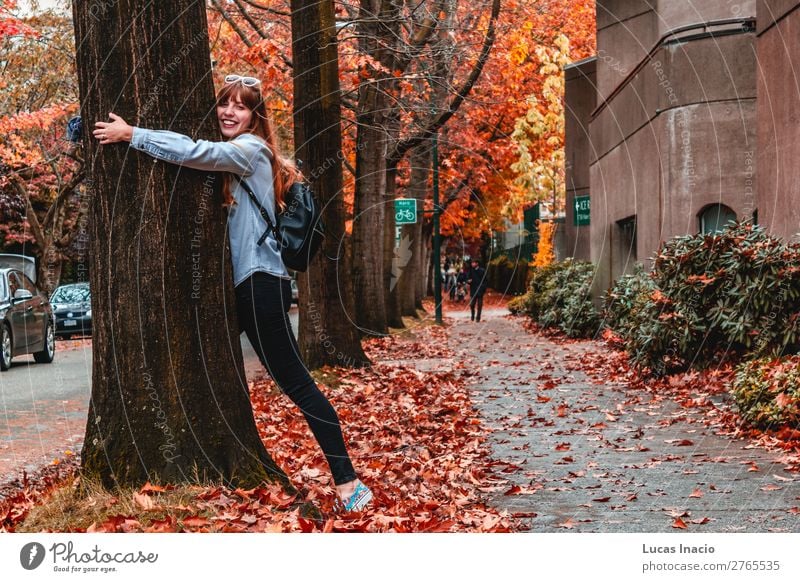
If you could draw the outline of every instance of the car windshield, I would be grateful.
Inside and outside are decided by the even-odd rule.
[[[78,303],[85,302],[90,300],[90,292],[88,286],[71,286],[67,287],[59,287],[53,294],[50,300],[51,303]]]

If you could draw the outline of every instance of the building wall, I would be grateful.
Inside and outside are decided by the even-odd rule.
[[[592,194],[591,259],[599,266],[595,291],[602,294],[618,276],[631,270],[636,261],[648,265],[663,240],[674,236],[699,232],[699,215],[707,205],[722,203],[733,209],[738,218],[751,215],[756,206],[753,185],[755,169],[755,34],[745,34],[689,39],[662,44],[642,66],[635,70],[621,87],[610,88],[608,101],[600,100],[589,127],[595,157],[591,163],[590,186]],[[691,12],[699,3],[681,3],[687,12],[679,15],[674,2],[655,20],[679,25],[717,16],[723,2],[709,2],[703,15]],[[636,216],[636,241],[621,221]],[[597,60],[598,81],[610,64]],[[606,46],[598,29],[598,55]],[[623,5],[629,9],[636,2],[603,2]],[[651,29],[645,29],[645,39],[654,38]],[[645,55],[655,47],[648,46]]]
[[[654,2],[645,0],[598,0],[596,4],[597,36],[597,75],[598,101],[606,98],[633,70],[658,40],[658,18],[653,6]]]
[[[575,196],[590,195],[590,163],[593,158],[591,141],[589,135],[589,123],[592,111],[596,108],[596,59],[592,58],[576,63],[565,68],[565,103],[566,217],[563,229],[563,247],[565,256],[587,261],[591,259],[590,244],[590,226],[574,226],[574,204]]]
[[[757,89],[758,147],[757,165],[759,178],[757,183],[758,221],[774,234],[789,240],[800,232],[800,209],[797,202],[800,198],[800,3],[796,0],[758,0],[758,34],[757,47],[758,69]]]

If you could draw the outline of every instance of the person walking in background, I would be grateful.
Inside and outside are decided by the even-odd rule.
[[[483,302],[483,295],[485,294],[487,286],[486,274],[485,270],[481,267],[477,259],[472,259],[472,268],[468,275],[470,287],[470,304],[471,320],[479,322],[481,317]]]
[[[288,318],[292,298],[291,279],[281,257],[277,241],[272,237],[258,242],[266,227],[257,208],[241,183],[246,179],[273,221],[289,187],[298,177],[297,169],[280,155],[273,125],[268,115],[258,78],[228,75],[216,99],[216,114],[224,141],[195,140],[176,132],[132,127],[117,115],[110,113],[111,122],[97,122],[93,134],[104,145],[130,141],[130,147],[167,162],[200,170],[224,172],[223,202],[229,207],[228,226],[239,326],[246,334],[261,362],[281,389],[299,408],[305,417],[330,466],[340,506],[346,511],[362,510],[374,497],[369,488],[359,480],[347,452],[337,413],[316,384],[299,356],[300,352]]]
[[[469,273],[468,268],[466,264],[463,264],[461,272],[457,275],[456,284],[456,301],[461,302],[465,298],[466,292],[466,287],[468,283],[469,277]]]
[[[451,264],[447,272],[446,289],[449,293],[450,300],[453,301],[455,300],[456,290],[456,271],[455,267]]]

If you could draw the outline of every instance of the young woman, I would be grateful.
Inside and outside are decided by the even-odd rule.
[[[280,387],[302,411],[330,466],[338,496],[345,511],[356,511],[364,508],[372,499],[372,493],[357,477],[346,449],[337,414],[328,400],[320,391],[299,356],[299,350],[287,316],[291,305],[291,279],[283,263],[274,237],[269,236],[259,246],[257,242],[267,227],[255,205],[239,182],[244,178],[274,222],[276,209],[282,205],[284,193],[297,174],[293,166],[281,157],[257,78],[228,75],[217,97],[216,110],[221,132],[226,142],[197,141],[174,132],[132,127],[117,115],[109,112],[110,122],[96,122],[93,134],[104,145],[123,142],[158,159],[196,169],[227,172],[224,190],[225,201],[229,206],[228,225],[239,323],[266,369]]]

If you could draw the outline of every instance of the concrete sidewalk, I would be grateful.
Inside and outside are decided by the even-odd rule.
[[[753,446],[753,442],[717,436],[701,421],[704,409],[683,409],[669,398],[659,399],[642,390],[610,382],[591,381],[579,368],[590,355],[609,349],[596,342],[557,343],[524,330],[519,319],[510,317],[505,309],[487,309],[480,324],[470,321],[468,312],[447,312],[450,347],[458,352],[460,360],[477,371],[471,389],[484,423],[492,429],[491,441],[496,473],[511,482],[490,492],[492,504],[516,514],[535,532],[577,531],[588,532],[800,532],[800,475],[785,471],[777,453]]]

